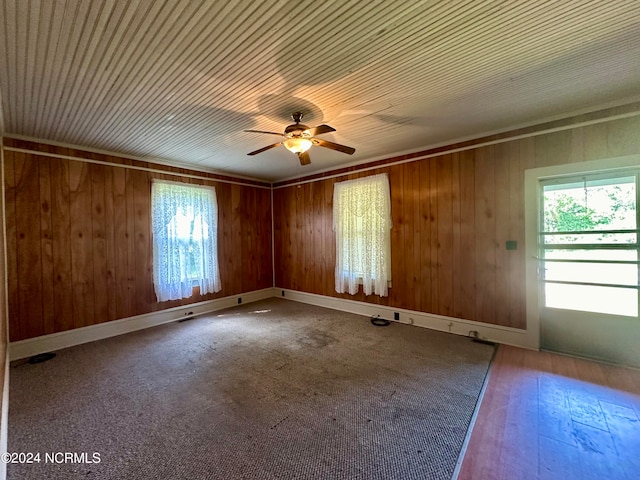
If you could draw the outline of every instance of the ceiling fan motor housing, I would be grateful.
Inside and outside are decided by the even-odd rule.
[[[290,125],[286,127],[284,134],[286,137],[291,138],[300,137],[307,138],[312,137],[308,126],[303,124],[298,123],[296,124]]]
[[[289,138],[295,138],[299,137],[306,138],[312,137],[308,126],[300,123],[303,116],[303,112],[294,112],[292,115],[292,119],[297,123],[287,126],[283,135]]]

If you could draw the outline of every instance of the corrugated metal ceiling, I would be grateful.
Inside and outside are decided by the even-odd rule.
[[[635,0],[593,1],[580,0],[544,1],[284,1],[134,0],[2,0],[0,27],[0,93],[5,133],[106,150],[154,160],[188,163],[200,168],[272,180],[378,158],[602,106],[635,100],[640,93],[640,2]],[[278,141],[279,137],[243,132],[247,128],[282,132],[296,109],[304,112],[307,125],[327,123],[338,131],[320,137],[357,148],[353,157],[318,147],[310,149],[312,164],[303,168],[283,146],[250,158],[245,153]]]

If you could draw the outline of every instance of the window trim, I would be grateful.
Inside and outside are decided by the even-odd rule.
[[[220,262],[218,254],[218,235],[219,209],[215,187],[207,185],[196,184],[153,178],[151,178],[151,200],[150,204],[153,276],[153,284],[157,299],[160,302],[193,297],[193,287],[200,286],[200,294],[213,293],[220,291],[222,287],[219,270]],[[208,191],[207,197],[211,200],[211,212],[212,217],[208,222],[203,218],[206,223],[209,234],[206,241],[211,242],[212,248],[210,260],[213,264],[210,270],[205,269],[196,274],[171,283],[160,284],[159,279],[158,265],[156,261],[158,243],[157,242],[154,207],[154,189],[160,185],[181,187],[194,192]],[[159,293],[161,288],[166,288],[170,284],[176,289],[182,289],[181,296],[177,297],[171,295],[169,299]],[[198,242],[200,249],[204,249],[205,238]],[[198,215],[207,216],[201,210],[194,213],[194,218]],[[187,295],[185,291],[187,287],[191,293]],[[209,289],[204,285],[209,283]]]
[[[390,231],[392,227],[390,184],[387,172],[334,183],[333,200],[333,227],[336,237],[336,243],[335,288],[338,293],[345,293],[356,294],[361,284],[366,295],[373,294],[384,296],[388,296],[388,289],[392,287],[391,276],[392,267],[391,262],[391,238]],[[344,268],[344,264],[340,265],[345,252],[340,252],[342,236],[342,229],[336,224],[340,220],[338,212],[341,211],[340,203],[347,194],[348,189],[355,188],[359,185],[366,185],[367,180],[378,183],[382,191],[378,193],[386,196],[382,200],[384,211],[378,213],[383,219],[384,230],[382,234],[386,237],[383,241],[384,255],[384,267],[386,279],[386,287],[379,291],[379,285],[376,285],[377,272],[373,271],[369,272],[371,284],[365,286],[366,271],[351,272]],[[358,231],[358,235],[366,236],[371,233],[363,226],[362,232]],[[355,292],[349,284],[356,287]]]

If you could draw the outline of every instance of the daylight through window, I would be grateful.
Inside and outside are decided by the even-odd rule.
[[[374,293],[381,296],[388,296],[388,283],[391,279],[390,256],[390,241],[391,215],[389,181],[386,173],[338,183],[334,184],[333,213],[333,225],[336,236],[336,253],[335,286],[337,293],[356,294],[361,283],[366,296]]]
[[[154,180],[152,184],[153,273],[154,279],[154,287],[158,301],[163,301],[191,297],[194,286],[199,286],[201,294],[216,292],[221,289],[217,252],[217,202],[214,188]]]
[[[541,279],[544,285],[545,307],[593,312],[636,317],[638,313],[639,297],[638,265],[640,246],[638,237],[637,186],[637,176],[632,174],[604,174],[577,178],[549,180],[543,183],[542,213],[540,237]]]

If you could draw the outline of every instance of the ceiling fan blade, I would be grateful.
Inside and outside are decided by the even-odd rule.
[[[313,138],[312,140],[313,144],[345,153],[350,155],[355,152],[355,148],[350,147],[342,145],[321,139]]]
[[[328,125],[324,124],[318,126],[314,128],[309,129],[311,136],[315,136],[321,134],[336,131],[333,127],[332,127]]]
[[[255,155],[263,152],[272,148],[274,148],[281,145],[283,143],[281,142],[265,147],[264,147],[258,150],[249,153],[246,155]]]
[[[253,130],[244,130],[244,132],[258,133],[269,134],[275,135],[282,136],[282,133],[273,132],[269,131]]]
[[[311,163],[309,154],[307,153],[309,152],[302,152],[297,154],[301,165],[307,165]]]

